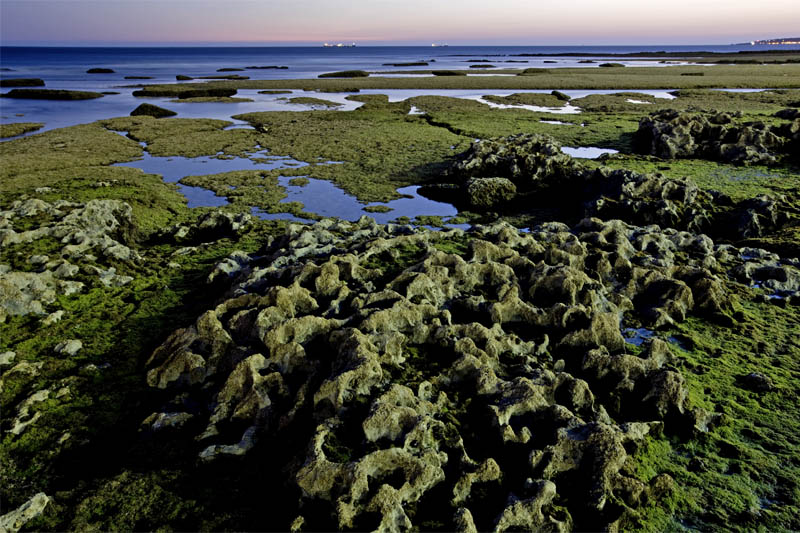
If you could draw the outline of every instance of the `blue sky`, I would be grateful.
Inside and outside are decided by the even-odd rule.
[[[228,42],[317,44],[327,41],[354,41],[360,44],[426,44],[430,43],[520,45],[577,44],[723,44],[763,38],[788,37],[800,33],[800,0],[670,0],[666,2],[575,0],[560,2],[533,0],[371,0],[367,1],[291,0],[0,0],[0,40],[4,44],[75,44]]]

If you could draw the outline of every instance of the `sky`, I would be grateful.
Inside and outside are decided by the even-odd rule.
[[[79,45],[199,43],[319,44],[323,42],[355,42],[360,45],[447,43],[451,45],[729,44],[761,39],[798,36],[800,29],[800,0],[670,0],[662,2],[635,0],[377,0],[0,0],[0,44],[75,44]]]

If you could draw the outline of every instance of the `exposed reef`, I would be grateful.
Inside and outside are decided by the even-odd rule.
[[[547,137],[536,135],[518,135],[505,138],[475,141],[467,152],[458,157],[447,172],[448,183],[421,187],[420,192],[434,198],[451,198],[470,210],[485,211],[490,210],[510,214],[547,206],[550,217],[556,208],[558,220],[579,220],[584,217],[595,216],[605,219],[618,218],[637,225],[655,224],[667,228],[707,233],[716,238],[735,240],[762,236],[786,226],[800,217],[799,207],[784,197],[763,195],[735,202],[724,194],[700,189],[692,180],[667,178],[660,174],[644,174],[628,170],[584,165],[561,151],[559,144]]]
[[[8,138],[13,137],[38,130],[45,125],[42,123],[12,123],[8,124],[0,124],[0,138]]]
[[[49,89],[13,89],[6,93],[0,94],[0,97],[23,99],[63,100],[82,100],[99,98],[104,97],[102,93],[86,91],[63,90]]]
[[[209,97],[230,97],[237,94],[237,89],[233,89],[221,87],[188,87],[181,85],[173,85],[160,88],[147,87],[132,92],[133,96],[140,97],[176,97],[179,99],[202,98]]]
[[[322,78],[351,78],[368,77],[369,73],[365,71],[361,70],[349,70],[347,71],[342,71],[326,73],[321,74],[317,77]]]
[[[785,156],[796,159],[800,153],[800,117],[797,109],[786,109],[775,116],[792,122],[780,124],[769,124],[761,121],[749,122],[737,121],[735,116],[728,113],[706,114],[681,112],[673,110],[664,110],[641,119],[634,140],[635,148],[641,153],[654,155],[663,159],[682,158],[705,158],[737,164],[773,164]]]
[[[177,115],[176,112],[148,103],[141,104],[130,113],[130,116],[139,116],[143,115],[150,116],[157,118],[163,118]]]
[[[122,286],[132,281],[131,277],[118,275],[115,263],[133,264],[141,262],[141,256],[128,246],[135,240],[136,228],[132,219],[132,210],[128,204],[114,200],[93,200],[84,204],[61,201],[52,204],[32,198],[13,203],[10,210],[0,211],[0,249],[11,264],[0,265],[4,275],[0,281],[0,322],[4,322],[8,316],[35,314],[49,320],[59,320],[63,315],[63,310],[58,316],[48,317],[44,309],[60,296],[82,291],[89,285]],[[62,245],[57,256],[52,257],[35,252],[38,246],[54,241]]]
[[[632,226],[617,220],[586,219],[573,228],[553,222],[523,234],[508,224],[479,227],[469,233],[417,231],[401,226],[380,226],[365,217],[355,224],[325,220],[311,227],[292,225],[283,237],[269,241],[258,259],[237,253],[218,265],[208,280],[231,280],[227,298],[198,318],[193,326],[175,331],[151,356],[147,378],[149,386],[167,391],[173,399],[142,423],[149,433],[186,432],[195,436],[197,458],[206,463],[244,456],[271,442],[296,442],[297,449],[283,471],[298,507],[292,530],[374,529],[397,531],[414,528],[470,531],[614,529],[638,506],[657,500],[672,491],[673,478],[662,474],[643,481],[630,473],[630,455],[649,437],[665,433],[686,439],[722,422],[721,416],[691,405],[683,376],[672,368],[673,351],[664,340],[650,339],[632,354],[621,333],[627,320],[652,328],[668,327],[694,314],[722,318],[731,313],[730,272],[748,268],[745,254],[701,235]],[[779,267],[800,280],[796,261]]]
[[[45,82],[41,79],[37,78],[5,78],[0,80],[0,87],[24,87],[45,86]]]

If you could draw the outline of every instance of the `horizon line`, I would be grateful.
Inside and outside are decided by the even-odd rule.
[[[346,40],[311,41],[58,41],[18,41],[4,42],[0,41],[0,46],[6,47],[127,47],[170,46],[193,46],[197,47],[214,46],[271,47],[291,46],[296,47],[322,47],[326,44],[332,44],[345,43],[349,49],[351,43],[359,47],[452,47],[488,47],[495,46],[502,47],[529,46],[544,47],[563,46],[574,47],[597,46],[715,46],[748,45],[753,44],[756,40],[751,40],[735,42],[687,42],[678,44],[674,43],[649,43],[645,42],[633,43],[566,43],[562,42],[542,44],[531,43],[499,44],[490,43],[476,44],[450,44],[446,42],[432,42],[425,44],[419,42],[409,43],[394,40],[394,44],[387,44],[381,41],[361,41],[365,43],[359,45],[358,41]],[[775,45],[763,45],[764,46],[791,46],[791,45]]]

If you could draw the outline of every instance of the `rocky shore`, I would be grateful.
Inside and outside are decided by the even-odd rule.
[[[544,224],[525,233],[505,224],[442,232],[378,225],[366,217],[355,224],[326,220],[311,226],[290,226],[285,235],[271,241],[257,258],[235,252],[210,275],[230,278],[229,298],[199,317],[193,326],[176,331],[151,355],[147,384],[171,392],[171,400],[142,423],[151,432],[187,431],[195,435],[197,456],[201,462],[248,454],[259,442],[293,441],[299,444],[282,481],[298,493],[299,506],[292,530],[349,529],[407,530],[412,528],[469,531],[617,529],[625,513],[672,490],[673,478],[662,474],[644,482],[631,474],[628,458],[646,435],[665,433],[689,439],[722,422],[722,415],[691,405],[682,374],[672,366],[675,348],[655,337],[635,349],[622,336],[627,327],[662,329],[693,314],[711,317],[727,327],[733,324],[730,284],[760,284],[799,304],[800,264],[765,252],[716,244],[705,235],[588,218],[571,228],[561,223]]]
[[[51,132],[25,141],[54,145],[47,161],[7,151],[19,167],[0,201],[0,467],[7,473],[0,530],[583,531],[749,528],[796,529],[800,475],[795,459],[800,431],[795,390],[800,370],[800,263],[798,194],[789,185],[718,190],[675,172],[687,160],[705,169],[795,172],[799,120],[795,106],[760,118],[707,110],[639,112],[615,138],[641,153],[622,153],[592,161],[569,157],[554,138],[529,132],[474,140],[469,122],[486,111],[438,97],[413,99],[426,115],[408,116],[409,103],[378,102],[350,114],[328,111],[249,115],[257,130],[229,131],[184,119],[124,118],[98,125],[91,144],[73,145],[67,132]],[[141,148],[111,128],[166,156],[232,155],[256,142],[280,155],[275,137],[318,158],[307,131],[333,131],[341,141],[324,158],[344,162],[365,151],[377,157],[357,173],[348,164],[320,166],[327,176],[347,175],[350,185],[364,187],[364,175],[391,191],[393,180],[422,183],[420,193],[454,203],[472,229],[436,231],[411,225],[325,219],[309,225],[260,220],[239,203],[223,209],[188,209],[159,177],[108,164],[136,157]],[[89,145],[109,159],[80,167]],[[376,123],[397,135],[391,143],[373,134]],[[591,135],[622,129],[612,116]],[[499,120],[519,120],[519,114],[502,112]],[[113,156],[112,143],[127,143]]]

